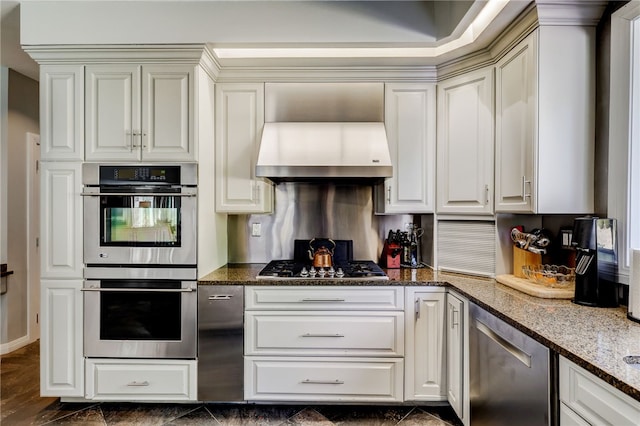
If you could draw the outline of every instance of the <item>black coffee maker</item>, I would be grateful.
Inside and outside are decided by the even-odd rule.
[[[618,307],[617,276],[617,255],[616,232],[616,219],[590,217],[575,218],[572,237],[572,246],[577,250],[575,274],[576,274],[574,303],[582,305],[601,307]]]

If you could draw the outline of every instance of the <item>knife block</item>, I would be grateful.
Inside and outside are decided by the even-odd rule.
[[[399,244],[385,242],[380,262],[382,267],[389,269],[399,269],[401,265],[400,264],[400,257],[401,248]]]
[[[526,265],[538,265],[542,263],[542,255],[531,252],[514,246],[513,255],[513,276],[520,278],[526,278],[522,271],[522,267]]]

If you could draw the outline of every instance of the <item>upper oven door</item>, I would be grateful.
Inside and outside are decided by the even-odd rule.
[[[84,187],[84,261],[86,265],[99,264],[129,265],[134,264],[153,264],[196,265],[196,187],[179,187],[173,188],[145,186],[111,187]]]

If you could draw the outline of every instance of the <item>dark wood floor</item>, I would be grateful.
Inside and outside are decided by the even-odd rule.
[[[325,426],[340,425],[411,426],[415,425],[438,426],[447,426],[460,424],[449,407],[371,406],[324,405],[320,406],[294,405],[237,405],[215,404],[147,404],[125,403],[63,403],[57,398],[44,398],[39,396],[39,341],[0,357],[0,422],[1,426],[26,425],[108,425],[275,425],[289,426],[294,425]]]

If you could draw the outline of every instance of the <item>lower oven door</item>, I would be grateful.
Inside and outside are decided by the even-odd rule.
[[[87,357],[196,359],[197,350],[197,282],[165,279],[101,279],[103,280],[85,280],[83,291],[84,299],[84,355]]]

